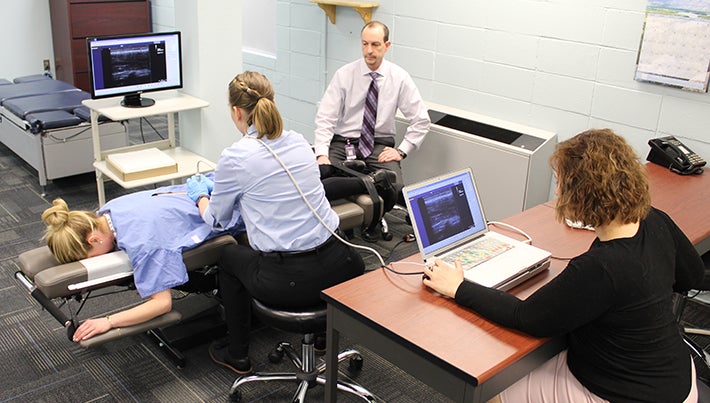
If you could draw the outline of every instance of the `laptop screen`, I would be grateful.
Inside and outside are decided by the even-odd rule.
[[[445,250],[476,237],[487,231],[487,227],[476,189],[474,185],[471,169],[467,169],[442,176],[426,181],[405,187],[404,194],[417,238],[425,258],[441,250]]]

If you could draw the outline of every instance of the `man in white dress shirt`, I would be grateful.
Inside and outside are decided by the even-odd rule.
[[[314,147],[328,198],[332,200],[350,194],[364,193],[362,189],[358,191],[355,184],[339,180],[331,181],[332,170],[327,166],[348,159],[345,154],[350,152],[350,158],[364,162],[365,169],[378,186],[385,182],[393,187],[395,199],[403,185],[400,161],[420,147],[429,129],[430,121],[427,109],[411,76],[399,66],[384,59],[385,54],[391,45],[388,28],[382,22],[372,21],[363,27],[361,34],[362,58],[347,64],[336,71],[320,103],[315,120],[316,126]],[[378,90],[374,131],[374,147],[369,155],[363,155],[359,147],[365,107],[368,90],[374,78]],[[395,115],[398,109],[410,123],[401,143],[395,147]],[[386,210],[394,204],[395,200],[385,200]]]

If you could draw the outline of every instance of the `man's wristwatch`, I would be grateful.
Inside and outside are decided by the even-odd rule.
[[[398,152],[402,159],[405,159],[407,156],[407,154],[400,149],[398,148],[395,150]]]

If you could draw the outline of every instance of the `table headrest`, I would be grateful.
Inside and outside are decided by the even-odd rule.
[[[15,83],[21,83],[39,81],[52,79],[51,75],[47,73],[41,73],[39,74],[35,74],[18,77],[17,77],[12,81]]]
[[[84,121],[81,118],[63,110],[59,110],[55,111],[50,111],[26,114],[25,119],[30,125],[30,132],[33,134],[38,134],[45,130],[75,126],[80,124]]]
[[[18,264],[23,274],[31,280],[33,280],[36,274],[46,269],[60,264],[53,255],[47,246],[37,248],[21,253],[18,257]]]

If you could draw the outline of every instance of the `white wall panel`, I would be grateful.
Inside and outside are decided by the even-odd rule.
[[[482,47],[484,50],[484,60],[501,64],[515,66],[522,68],[534,68],[537,64],[537,57],[540,39],[534,36],[498,31],[486,30],[484,36]]]
[[[537,73],[535,77],[535,82],[533,98],[533,103],[553,107],[575,113],[589,114],[591,109],[592,99],[594,91],[594,83],[590,81],[547,73]]]
[[[603,38],[601,44],[605,46],[630,50],[637,52],[640,43],[644,17],[645,13],[637,11],[633,12],[631,11],[610,9],[606,11],[604,26]]]
[[[481,70],[483,79],[479,82],[479,90],[483,92],[508,98],[529,102],[532,100],[535,72],[531,70],[521,68],[490,63],[484,63]]]
[[[390,40],[395,45],[400,45],[412,47],[416,47],[428,50],[435,50],[437,41],[437,24],[431,21],[401,17],[395,17],[394,28],[391,27]]]
[[[652,129],[656,127],[657,123],[657,117],[661,107],[662,97],[658,95],[600,84],[596,86],[591,114],[593,117],[619,123],[624,123],[630,126],[646,129]]]
[[[710,158],[710,94],[690,93],[674,88],[634,81],[635,61],[647,0],[554,0],[470,0],[381,0],[372,17],[388,24],[392,32],[393,45],[386,58],[409,69],[426,100],[557,132],[562,139],[589,128],[607,124],[628,137],[641,156],[647,153],[646,138],[670,134],[681,137],[706,159]],[[337,68],[361,56],[359,36],[363,21],[352,8],[337,6],[337,24],[331,24],[321,9],[307,0],[276,0],[276,60],[245,56],[245,67],[263,71],[274,77],[277,95],[285,121],[311,134],[318,96],[312,87],[318,86],[321,93]],[[48,3],[40,0],[0,0],[0,9],[14,11],[3,16],[0,35],[23,39],[7,42],[0,65],[0,77],[6,78],[35,73],[41,69],[41,59],[52,58]],[[169,30],[175,0],[152,0],[155,29]],[[213,57],[221,52],[225,42],[199,42],[201,57]],[[238,30],[240,25],[232,18],[229,24],[219,25],[222,33]],[[241,39],[236,35],[229,40],[238,49]],[[306,78],[309,85],[292,85]],[[210,1],[210,7],[219,7],[220,2]]]
[[[435,48],[436,52],[443,54],[454,55],[467,58],[474,58],[483,59],[484,52],[487,48],[485,40],[487,36],[485,30],[479,28],[475,28],[453,25],[449,25],[439,24],[436,39],[436,44]]]
[[[563,41],[554,39],[542,39],[539,44],[537,59],[537,67],[540,71],[588,80],[595,79],[600,49],[596,46],[578,42]]]

